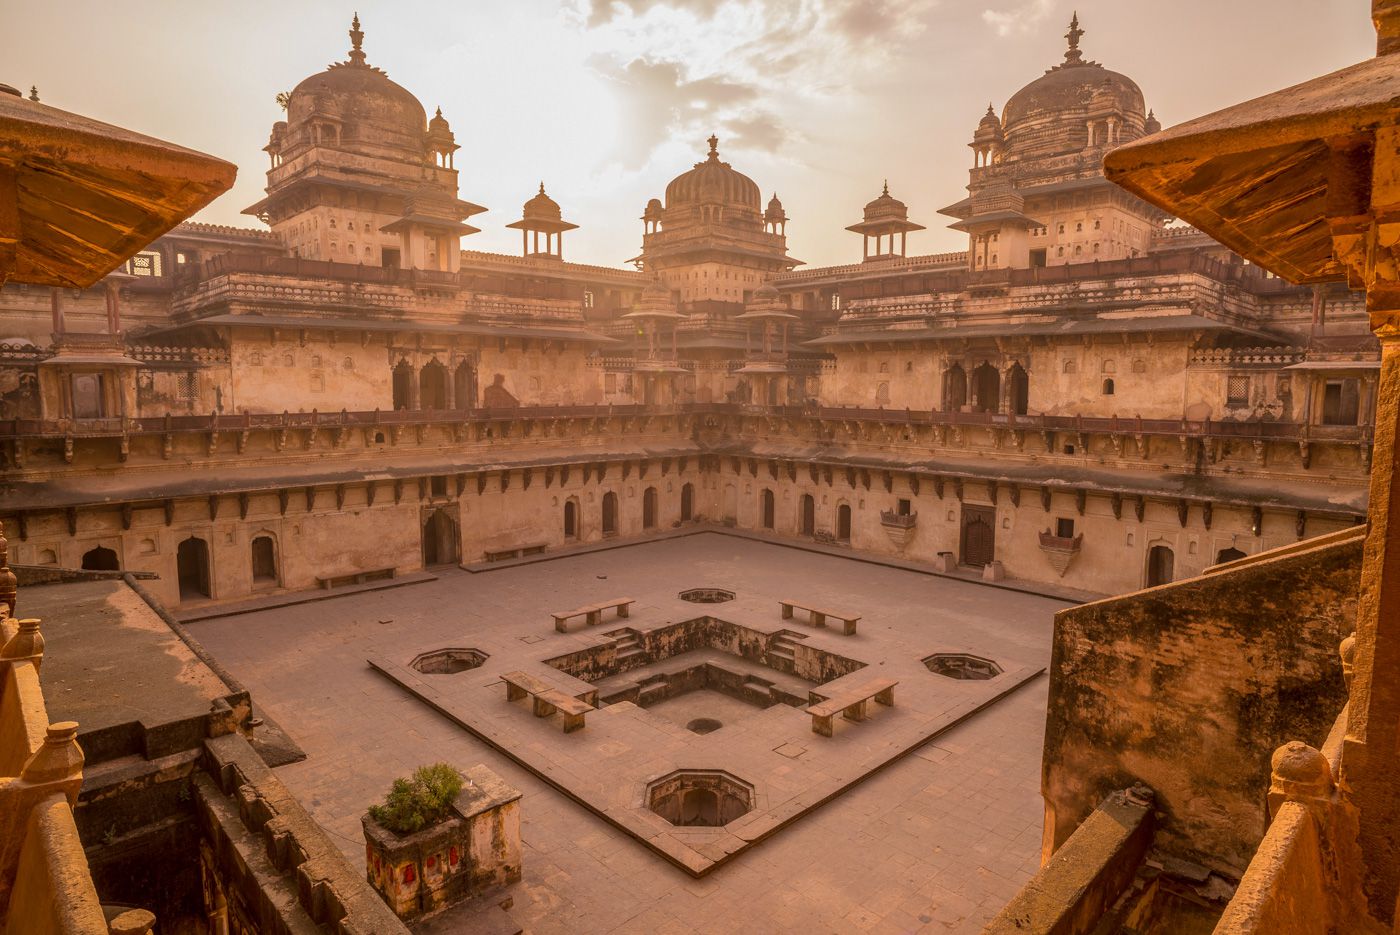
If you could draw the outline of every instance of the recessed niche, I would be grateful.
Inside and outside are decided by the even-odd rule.
[[[1003,671],[999,664],[991,660],[968,654],[939,653],[926,658],[922,661],[930,671],[939,675],[958,680],[988,680],[1002,674]]]
[[[685,827],[721,827],[751,811],[754,805],[754,792],[751,784],[720,770],[678,770],[648,784],[646,804],[650,810],[673,825]]]
[[[488,654],[472,648],[446,648],[423,653],[415,657],[410,664],[412,668],[424,674],[442,675],[455,674],[477,668],[488,658]]]
[[[702,717],[694,719],[686,724],[686,729],[694,733],[702,735],[714,732],[723,726],[722,722],[713,718]]]
[[[710,604],[722,603],[734,600],[735,592],[718,588],[698,588],[682,591],[679,595],[680,599],[693,603]]]

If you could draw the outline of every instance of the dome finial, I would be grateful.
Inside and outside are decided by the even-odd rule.
[[[1069,32],[1064,36],[1068,41],[1068,48],[1065,54],[1065,62],[1071,64],[1080,64],[1082,60],[1082,54],[1079,49],[1079,42],[1085,31],[1080,28],[1076,10],[1072,16]]]
[[[353,17],[349,35],[352,41],[352,49],[349,54],[350,62],[357,65],[364,65],[366,60],[365,54],[361,48],[364,34],[361,30],[357,11]]]
[[[717,160],[718,156],[717,149],[718,140],[717,136],[712,133],[708,139],[709,149],[709,153],[708,155],[710,160]]]
[[[882,194],[884,196],[888,196],[889,194],[888,180],[885,178],[884,182]]]
[[[545,187],[542,179],[539,184],[539,192],[540,196],[545,194]]]
[[[37,90],[37,85],[31,85],[29,100],[35,102],[39,102],[40,100]]]

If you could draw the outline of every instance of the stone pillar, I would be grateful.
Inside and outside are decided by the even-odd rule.
[[[1377,129],[1373,139],[1349,140],[1335,145],[1329,179],[1328,211],[1336,256],[1345,264],[1351,286],[1366,289],[1370,325],[1382,344],[1370,489],[1369,526],[1362,563],[1348,726],[1342,762],[1341,784],[1358,810],[1360,842],[1365,864],[1364,888],[1370,915],[1388,925],[1394,918],[1397,894],[1400,890],[1400,681],[1393,676],[1400,668],[1400,514],[1400,462],[1400,274],[1400,128]],[[1394,10],[1394,2],[1375,4]]]

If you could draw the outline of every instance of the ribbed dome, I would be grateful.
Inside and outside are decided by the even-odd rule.
[[[373,141],[399,147],[411,153],[421,153],[427,124],[427,116],[423,106],[411,92],[389,79],[382,70],[368,65],[360,45],[363,36],[356,16],[350,33],[353,44],[348,61],[333,64],[325,71],[310,76],[297,85],[290,94],[287,107],[288,123],[293,130],[316,116],[332,117],[341,123],[341,141]]]
[[[867,203],[864,210],[864,221],[869,222],[891,219],[906,220],[908,216],[907,205],[890,195],[887,181],[881,195],[875,199]]]
[[[711,136],[709,140],[710,150],[706,161],[695,164],[694,168],[675,178],[666,188],[665,197],[667,210],[685,204],[716,204],[746,208],[756,214],[761,213],[761,193],[755,182],[718,158],[717,137]]]
[[[545,193],[544,185],[541,181],[538,193],[523,205],[523,217],[527,219],[561,220],[562,216],[560,206]]]
[[[1064,62],[1052,68],[1014,94],[1006,104],[1001,121],[1009,151],[1013,153],[1021,146],[1033,150],[1035,155],[1045,155],[1041,150],[1083,148],[1085,115],[1113,114],[1119,117],[1126,139],[1138,136],[1145,121],[1146,107],[1143,93],[1134,81],[1095,62],[1084,60],[1078,46],[1082,31],[1075,16],[1066,37],[1070,41]]]

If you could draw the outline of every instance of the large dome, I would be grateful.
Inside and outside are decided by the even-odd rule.
[[[1134,81],[1095,62],[1084,60],[1078,45],[1083,32],[1075,16],[1066,37],[1070,43],[1064,61],[1016,92],[1007,102],[1001,120],[1008,156],[1044,155],[1081,150],[1088,143],[1086,123],[1112,118],[1115,124],[1115,143],[1125,142],[1143,135],[1146,121],[1146,107],[1143,93]]]
[[[426,110],[411,92],[389,79],[383,71],[367,64],[361,47],[362,35],[357,16],[350,33],[353,43],[348,61],[332,64],[327,70],[308,77],[296,86],[287,100],[288,125],[294,131],[317,117],[327,118],[337,126],[341,143],[352,149],[356,143],[390,147],[419,154],[423,152],[427,121]]]
[[[689,204],[715,204],[745,208],[756,215],[761,212],[761,197],[759,188],[755,182],[718,158],[717,137],[711,136],[709,140],[710,148],[707,160],[696,164],[693,168],[674,179],[666,188],[665,197],[667,209]]]

